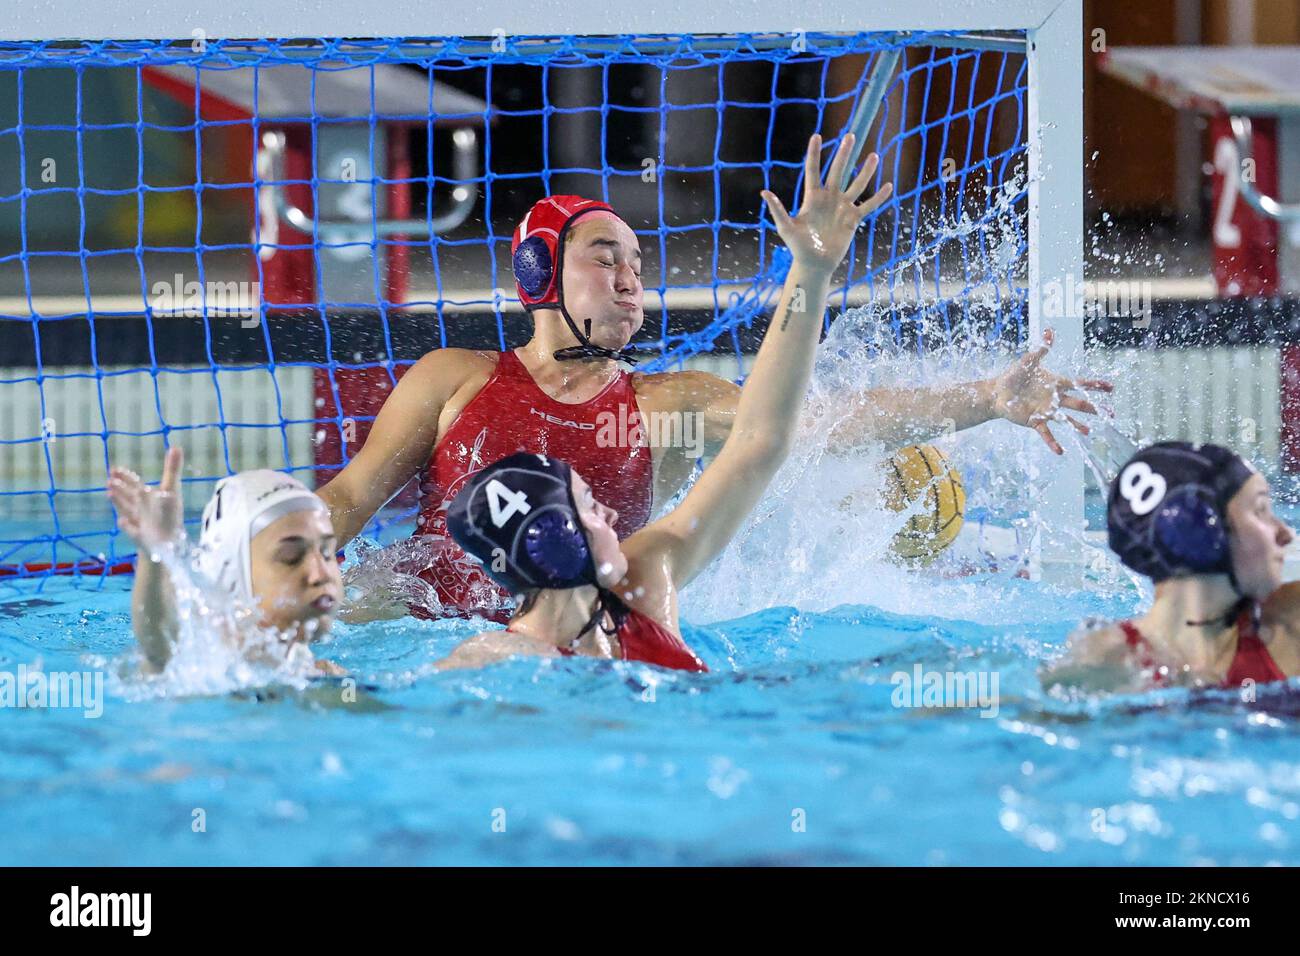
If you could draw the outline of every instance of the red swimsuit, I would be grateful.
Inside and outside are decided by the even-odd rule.
[[[1236,652],[1221,687],[1238,687],[1248,679],[1258,684],[1287,679],[1285,674],[1274,661],[1258,634],[1253,614],[1247,607],[1240,612],[1237,621],[1238,642]],[[1131,621],[1121,621],[1120,626],[1125,636],[1127,645],[1137,655],[1139,664],[1143,669],[1152,671],[1152,682],[1158,686],[1166,686],[1166,676],[1155,662],[1150,644]]]
[[[690,649],[680,637],[648,616],[629,607],[615,635],[619,643],[622,660],[644,662],[668,668],[696,672],[707,672],[708,668]],[[562,656],[574,656],[574,651],[567,648],[557,648]]]
[[[590,485],[597,500],[614,508],[619,514],[615,529],[621,540],[645,525],[651,512],[653,471],[651,451],[640,425],[640,414],[629,372],[621,371],[608,386],[586,403],[566,404],[553,399],[538,386],[513,350],[501,353],[492,376],[445,432],[420,479],[421,502],[415,535],[437,535],[445,539],[419,576],[434,586],[443,607],[436,616],[420,606],[410,609],[417,617],[482,615],[502,623],[508,618],[505,593],[447,536],[446,507],[472,473],[521,449],[565,460]]]

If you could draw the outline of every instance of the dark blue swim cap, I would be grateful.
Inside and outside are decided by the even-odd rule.
[[[1240,456],[1221,446],[1173,441],[1157,443],[1140,451],[1126,463],[1110,486],[1108,502],[1108,544],[1126,566],[1159,582],[1178,575],[1227,573],[1235,586],[1226,520],[1228,502],[1256,471]]]
[[[515,453],[483,469],[472,476],[447,508],[447,526],[452,537],[464,551],[480,561],[491,578],[515,595],[531,588],[566,589],[597,583],[593,560],[571,491],[571,470],[565,462],[532,453]]]

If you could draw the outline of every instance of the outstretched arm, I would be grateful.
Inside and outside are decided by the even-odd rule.
[[[111,469],[107,487],[108,494],[118,513],[118,527],[132,538],[138,549],[137,564],[132,594],[132,622],[135,635],[148,665],[155,670],[162,671],[170,657],[177,630],[174,591],[166,569],[154,556],[167,547],[173,546],[181,537],[181,496],[179,492],[179,478],[183,457],[181,449],[174,445],[165,456],[161,483],[157,488],[150,488],[133,472],[116,466]]]
[[[850,453],[868,442],[881,442],[894,449],[996,420],[1005,420],[1035,430],[1056,455],[1064,451],[1047,424],[1067,411],[1097,415],[1098,409],[1087,397],[1071,393],[1084,390],[1107,393],[1113,391],[1112,383],[1099,379],[1067,379],[1041,366],[1053,343],[1054,335],[1050,328],[1044,332],[1042,345],[1020,357],[995,378],[946,386],[877,388],[836,396],[849,412],[830,432],[828,447],[831,452]],[[707,455],[712,457],[734,423],[741,389],[703,372],[673,372],[675,405],[704,415]],[[1086,436],[1089,426],[1070,415],[1063,415],[1074,428]]]
[[[629,546],[640,536],[663,550],[674,582],[679,587],[687,582],[725,547],[788,455],[802,408],[820,332],[831,275],[842,259],[860,222],[889,198],[890,184],[859,204],[855,200],[866,188],[879,160],[873,153],[845,191],[838,188],[854,142],[851,133],[840,144],[823,185],[819,171],[820,135],[811,137],[805,161],[805,196],[798,216],[792,219],[779,199],[769,191],[762,191],[780,235],[792,254],[793,262],[780,299],[738,403],[734,424],[722,449],[677,509],[629,539]]]
[[[945,433],[968,429],[997,417],[992,410],[991,382],[976,381],[943,387],[877,388],[846,396],[850,410],[847,416],[833,428],[829,436],[831,451],[849,451],[869,441],[879,441],[892,448],[929,440]]]
[[[516,655],[559,656],[554,643],[518,633],[497,630],[474,636],[464,641],[434,665],[437,670],[451,670],[483,667]]]

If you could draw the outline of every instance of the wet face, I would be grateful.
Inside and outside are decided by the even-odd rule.
[[[335,555],[338,543],[327,511],[313,509],[292,512],[279,518],[258,533],[251,542],[251,574],[254,596],[263,613],[262,625],[295,632],[300,639],[316,639],[328,632],[342,595],[341,572]]]
[[[580,218],[566,236],[564,245],[563,296],[566,309],[580,330],[584,330],[586,320],[592,320],[590,339],[594,345],[615,349],[624,347],[639,330],[644,322],[640,245],[631,228],[611,213],[595,212]]]
[[[1267,481],[1259,474],[1252,476],[1230,500],[1227,511],[1227,522],[1233,557],[1233,568],[1239,587],[1244,594],[1259,600],[1266,598],[1281,584],[1285,551],[1294,538],[1294,533],[1273,511],[1271,495]]]
[[[603,587],[612,587],[622,580],[628,569],[628,561],[622,552],[614,527],[618,514],[615,510],[597,501],[590,487],[575,471],[571,471],[571,485],[580,520],[585,530],[596,568],[598,581]]]

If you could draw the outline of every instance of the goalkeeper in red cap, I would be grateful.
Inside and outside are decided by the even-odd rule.
[[[422,616],[481,615],[504,622],[510,609],[507,596],[446,534],[445,507],[473,473],[518,450],[545,454],[572,463],[600,499],[618,512],[615,530],[622,539],[639,529],[687,482],[701,454],[711,456],[725,441],[735,417],[740,387],[701,370],[642,374],[624,368],[634,360],[626,347],[644,323],[640,244],[634,231],[604,202],[558,194],[537,201],[512,236],[513,270],[520,299],[533,318],[534,334],[526,344],[500,353],[448,348],[431,351],[410,368],[384,404],[364,444],[340,474],[320,490],[342,543],[354,537],[374,514],[414,476],[420,475],[421,502],[415,535],[436,536],[420,575],[436,589],[438,607],[411,609]],[[1051,341],[1049,332],[1044,343],[994,379],[938,389],[874,389],[860,397],[854,417],[835,437],[853,445],[869,437],[900,446],[940,431],[951,421],[959,430],[1001,417],[1036,429],[1055,452],[1062,451],[1045,423],[1061,409],[1096,412],[1088,399],[1067,393],[1080,386],[1110,389],[1105,383],[1068,381],[1040,367]],[[698,442],[650,442],[645,423],[665,420],[698,426]],[[820,183],[821,137],[813,136],[806,157],[805,181]]]

